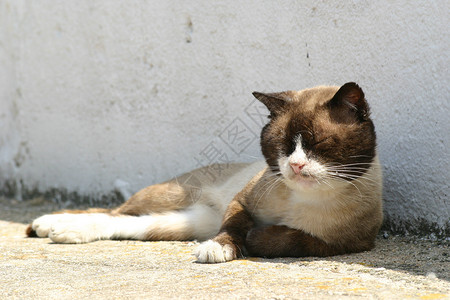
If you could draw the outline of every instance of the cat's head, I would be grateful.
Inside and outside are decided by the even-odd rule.
[[[369,107],[365,99],[362,89],[355,83],[349,82],[340,87],[317,87],[300,91],[291,91],[267,94],[255,92],[252,94],[270,110],[270,121],[261,131],[261,148],[267,163],[273,172],[283,176],[287,185],[296,189],[303,189],[318,188],[338,182],[347,183],[359,178],[370,168],[375,156],[376,138],[373,124],[369,116]]]

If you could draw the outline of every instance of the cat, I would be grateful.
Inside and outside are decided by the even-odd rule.
[[[278,93],[253,93],[269,110],[268,122],[262,129],[260,140],[261,148],[265,161],[246,164],[230,164],[221,169],[221,174],[213,179],[201,168],[166,182],[144,188],[116,209],[92,209],[85,211],[67,211],[42,216],[33,221],[26,231],[28,236],[48,237],[56,243],[84,243],[105,239],[170,240],[203,240],[194,253],[200,263],[216,263],[230,261],[246,255],[272,258],[277,257],[330,256],[364,251],[372,249],[383,219],[382,208],[382,173],[376,149],[376,137],[374,125],[370,118],[369,106],[362,90],[356,83],[350,82],[340,86],[321,86],[299,91],[289,91]]]

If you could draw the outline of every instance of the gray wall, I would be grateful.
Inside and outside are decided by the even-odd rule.
[[[449,189],[449,64],[448,1],[353,1],[349,2],[295,1],[235,1],[44,1],[0,0],[0,182],[5,191],[13,189],[17,197],[28,191],[44,192],[55,189],[97,200],[117,189],[130,193],[203,164],[221,159],[251,161],[261,157],[257,138],[261,124],[251,92],[301,89],[321,84],[341,84],[356,80],[363,88],[370,103],[378,134],[379,150],[385,173],[385,209],[389,225],[398,230],[448,229],[450,216]],[[227,131],[242,128],[247,136],[238,144],[227,141]],[[214,157],[207,156],[208,151],[218,149]]]

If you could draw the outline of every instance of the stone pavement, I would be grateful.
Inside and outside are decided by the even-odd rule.
[[[274,259],[248,258],[221,264],[197,264],[192,254],[197,242],[100,241],[88,244],[76,245],[53,244],[49,239],[25,238],[24,231],[26,227],[23,220],[45,212],[46,208],[39,204],[31,207],[33,212],[20,207],[21,203],[8,202],[0,212],[0,280],[0,299],[88,299],[181,298],[215,299],[220,298],[329,299],[450,299],[450,246],[442,241],[430,241],[412,237],[380,237],[374,250],[369,252],[325,258],[286,258]]]

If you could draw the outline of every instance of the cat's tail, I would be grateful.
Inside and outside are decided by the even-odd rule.
[[[66,210],[58,211],[51,214],[61,214],[66,213],[75,214],[79,214],[98,213],[109,213],[113,210],[112,209],[102,208],[89,208],[91,209],[83,210]],[[29,224],[27,227],[25,232],[27,236],[32,238],[35,237],[39,237],[36,232],[32,227],[32,224]]]

